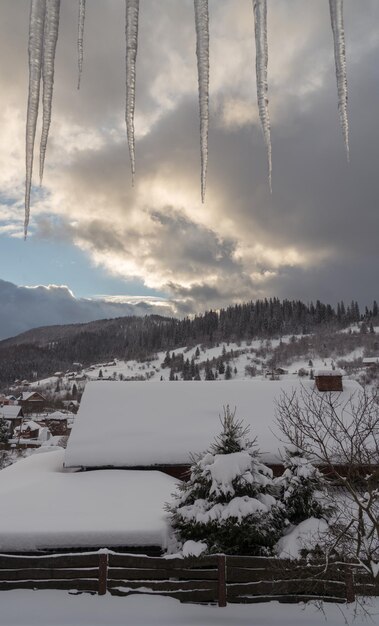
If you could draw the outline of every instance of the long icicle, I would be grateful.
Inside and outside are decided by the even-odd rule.
[[[78,29],[78,39],[77,43],[78,55],[78,81],[77,88],[80,89],[81,80],[83,64],[83,50],[84,28],[85,18],[86,4],[86,0],[79,0],[79,6]]]
[[[44,36],[43,58],[42,69],[43,91],[42,103],[43,101],[43,120],[40,147],[40,184],[42,184],[43,175],[46,150],[51,120],[51,114],[54,80],[54,71],[55,55],[59,29],[60,0],[46,0],[46,6]]]
[[[268,56],[267,27],[267,4],[266,0],[253,0],[253,7],[255,23],[256,62],[256,72],[257,94],[259,114],[260,119],[267,151],[269,184],[270,192],[272,192],[272,154],[270,124],[268,105],[268,83],[267,78]]]
[[[125,27],[126,41],[126,110],[125,115],[130,159],[131,163],[132,182],[134,185],[135,167],[135,146],[134,123],[135,99],[136,63],[138,39],[139,0],[126,0],[126,23]]]
[[[198,74],[199,96],[200,125],[201,163],[201,195],[203,204],[205,200],[206,181],[208,158],[208,140],[209,118],[209,23],[208,0],[194,0],[196,35],[197,42],[196,47]]]
[[[338,107],[340,119],[346,151],[348,162],[349,160],[349,130],[347,110],[347,102],[348,98],[347,85],[346,65],[345,42],[343,14],[343,0],[329,0],[331,23],[333,32],[334,46],[334,52],[337,84],[338,98]]]
[[[29,60],[29,89],[27,111],[26,134],[26,170],[25,193],[25,210],[24,233],[26,238],[29,221],[31,185],[33,166],[34,146],[39,104],[40,88],[42,65],[45,14],[46,8],[46,0],[31,0],[30,18],[29,25],[29,44],[28,48]]]

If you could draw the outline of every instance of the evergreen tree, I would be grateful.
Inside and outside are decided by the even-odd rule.
[[[98,378],[103,378],[103,372],[101,368],[99,371]]]
[[[4,444],[8,442],[9,438],[9,429],[7,423],[3,417],[0,417],[0,444]]]
[[[297,451],[291,451],[286,449],[284,464],[285,470],[283,474],[276,482],[280,487],[280,498],[284,506],[289,522],[295,525],[311,517],[320,518],[328,517],[329,511],[322,503],[322,493],[325,488],[325,480],[317,468],[313,465],[308,457],[303,452]]]
[[[167,507],[171,515],[171,523],[177,538],[181,543],[190,540],[206,542],[209,554],[220,552],[231,554],[270,555],[276,542],[281,535],[284,523],[283,507],[274,496],[275,489],[271,470],[260,462],[255,442],[249,439],[248,430],[226,406],[222,420],[222,431],[206,453],[192,457],[193,462],[189,482],[179,484],[179,492],[175,497],[175,501]]]
[[[225,372],[225,366],[222,360],[220,360],[218,367],[218,371],[220,375],[224,374]]]
[[[232,377],[232,372],[231,368],[229,364],[227,364],[227,366],[225,370],[225,380],[230,380]]]
[[[207,359],[205,367],[205,380],[209,381],[210,380],[214,380],[214,375],[210,364],[209,359]]]

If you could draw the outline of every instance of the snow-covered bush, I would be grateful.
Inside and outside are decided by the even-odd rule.
[[[275,488],[271,470],[260,462],[255,442],[248,439],[248,431],[229,409],[228,405],[221,420],[223,430],[206,453],[194,457],[189,481],[180,485],[173,504],[169,505],[168,509],[171,515],[171,523],[177,539],[182,543],[190,540],[205,542],[209,553],[221,552],[229,554],[269,555],[282,533],[285,518],[282,506],[274,496]]]

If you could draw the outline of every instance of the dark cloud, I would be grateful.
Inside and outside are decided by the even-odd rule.
[[[66,286],[55,286],[19,287],[9,282],[0,280],[0,340],[39,326],[86,322],[106,318],[111,318],[130,315],[144,315],[154,313],[165,315],[173,312],[169,304],[161,306],[157,305],[152,302],[135,299],[135,303],[108,302],[104,300],[93,300],[77,299]]]

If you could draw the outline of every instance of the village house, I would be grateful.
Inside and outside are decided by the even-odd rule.
[[[39,424],[43,424],[48,427],[50,431],[53,436],[66,436],[70,433],[75,415],[71,413],[64,413],[61,411],[55,411],[55,412],[46,414],[43,418],[39,418],[36,420]]]
[[[362,363],[364,367],[369,368],[375,368],[375,369],[379,368],[379,357],[365,357],[367,358],[363,358]]]
[[[24,416],[23,411],[21,406],[17,405],[5,405],[0,407],[0,418],[5,419],[9,426],[9,433],[11,437],[15,428],[21,425]]]
[[[20,426],[18,426],[15,428],[13,436],[19,443],[28,444],[32,443],[37,446],[48,440],[52,436],[48,428],[32,420],[27,421],[23,421]]]
[[[43,395],[38,392],[32,391],[28,392],[22,392],[18,400],[19,404],[23,409],[24,413],[36,413],[41,411],[46,404],[46,399]]]
[[[284,445],[276,424],[275,403],[283,392],[290,394],[303,386],[318,393],[330,392],[347,401],[352,394],[362,387],[356,382],[348,379],[343,382],[340,371],[316,371],[316,380],[299,380],[297,376],[276,380],[261,379],[224,381],[165,381],[149,383],[149,394],[141,382],[122,382],[94,381],[87,384],[76,420],[66,449],[65,464],[67,468],[91,469],[109,467],[120,468],[157,469],[177,478],[184,478],[188,472],[191,454],[203,452],[218,434],[223,407],[229,406],[250,430],[251,439],[256,437],[262,456],[262,461],[273,469],[275,474],[281,474]]]

